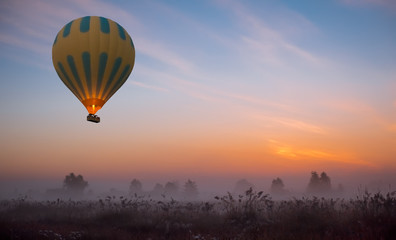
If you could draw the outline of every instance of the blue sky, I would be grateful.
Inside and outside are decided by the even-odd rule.
[[[34,1],[6,1],[0,2],[0,114],[0,166],[2,178],[10,178],[47,176],[51,178],[77,169],[92,178],[137,176],[145,178],[193,175],[197,177],[219,175],[240,177],[278,174],[303,175],[316,168],[329,169],[333,174],[346,175],[355,171],[376,173],[395,170],[396,118],[396,3],[391,0],[273,1],[101,1],[88,0],[54,1],[39,0]],[[59,79],[52,65],[51,54],[52,43],[58,31],[70,20],[87,15],[97,15],[107,17],[121,24],[132,37],[136,50],[136,60],[134,70],[125,84],[97,114],[103,118],[99,126],[85,122],[86,110]],[[97,159],[100,164],[92,169],[92,162],[80,159]],[[110,158],[115,160],[111,164],[106,162]],[[229,162],[229,167],[221,168]]]

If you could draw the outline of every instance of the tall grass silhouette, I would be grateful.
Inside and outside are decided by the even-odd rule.
[[[122,197],[109,196],[93,201],[75,201],[58,199],[54,201],[38,201],[30,200],[26,197],[10,200],[4,200],[0,202],[0,239],[212,239],[365,239],[395,239],[396,233],[396,192],[383,194],[365,192],[351,199],[311,197],[294,198],[276,201],[269,195],[249,189],[244,194],[236,195],[229,193],[223,196],[217,196],[211,201],[177,201],[171,198],[164,197],[160,200],[154,200],[147,197],[134,196],[130,197]]]

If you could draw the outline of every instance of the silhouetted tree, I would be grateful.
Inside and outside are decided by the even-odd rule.
[[[68,174],[70,175],[65,176],[65,178],[63,184],[64,189],[68,192],[67,193],[75,195],[81,195],[86,187],[88,186],[88,182],[84,180],[82,175],[79,175],[77,176],[73,173]]]
[[[162,184],[158,183],[154,186],[154,187],[152,191],[151,190],[151,195],[152,197],[157,198],[161,196],[163,193],[164,195],[164,186]]]
[[[282,179],[278,178],[280,177],[277,178],[272,181],[271,188],[271,193],[278,194],[284,193],[285,192],[284,188],[284,184],[282,180]]]
[[[254,187],[254,185],[246,180],[247,179],[242,179],[238,181],[237,181],[235,185],[234,192],[234,193],[241,194],[245,193],[245,192],[251,188],[253,189]]]
[[[141,195],[143,193],[142,184],[138,179],[133,179],[130,184],[129,189],[129,193],[132,195]]]
[[[308,192],[315,193],[320,193],[327,192],[331,190],[331,181],[328,175],[324,172],[321,173],[320,178],[318,174],[316,174],[318,173],[314,171],[312,172],[311,173],[311,177],[310,181],[308,185]]]
[[[322,172],[320,178],[320,185],[321,191],[327,192],[331,190],[331,181],[328,175],[324,172]]]
[[[178,193],[179,187],[177,182],[167,182],[164,187],[164,194],[167,195],[172,196],[176,196]]]
[[[311,173],[311,177],[308,185],[308,192],[318,192],[320,187],[320,179],[318,173],[316,171],[312,171]]]
[[[184,185],[184,189],[183,193],[184,197],[188,200],[193,200],[197,198],[198,196],[198,191],[197,184],[189,179],[188,179],[186,183]]]

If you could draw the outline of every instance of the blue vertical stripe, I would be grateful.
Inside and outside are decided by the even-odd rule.
[[[89,92],[89,96],[92,96],[92,92],[91,73],[91,69],[90,56],[89,52],[83,52],[82,55],[82,59],[84,68],[85,76],[87,84],[87,87]]]
[[[125,31],[122,26],[121,26],[117,23],[118,30],[120,38],[124,40],[126,39],[125,32]]]
[[[74,77],[80,89],[82,94],[83,94],[83,98],[86,99],[85,92],[81,81],[78,74],[77,68],[76,68],[73,56],[69,55],[68,54],[67,59],[68,63]]]
[[[80,32],[88,32],[90,28],[90,16],[85,16],[87,17],[83,17],[81,20],[80,25]]]
[[[108,34],[110,32],[110,28],[109,24],[108,19],[104,18],[105,17],[100,17],[100,28],[102,33],[104,33]]]
[[[60,63],[62,62],[58,62],[58,66],[64,77],[65,78],[63,78],[59,76],[61,80],[66,79],[66,80],[68,84],[65,84],[76,96],[79,100],[83,100],[82,99],[77,90],[73,84],[71,80],[67,74],[62,64]],[[58,73],[57,71],[58,75],[61,75]]]
[[[117,73],[122,61],[122,60],[119,56],[115,61],[111,72],[108,81],[107,79],[107,83],[102,94],[101,98],[103,98],[103,94],[109,89],[111,84],[112,84],[114,78]]]
[[[107,53],[103,52],[102,54],[101,52],[99,59],[98,74],[98,78],[96,92],[96,97],[99,97],[100,90],[103,78],[107,63],[108,56]]]
[[[108,99],[121,87],[128,77],[131,71],[130,70],[130,66],[129,64],[125,66],[123,71],[122,72],[120,76],[111,90],[108,94],[109,95],[104,97],[107,99]]]
[[[63,37],[67,37],[70,33],[71,28],[73,21],[69,22],[65,27],[63,33]]]

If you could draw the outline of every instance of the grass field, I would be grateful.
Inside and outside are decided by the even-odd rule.
[[[262,192],[255,192],[250,189],[244,195],[234,196],[230,194],[217,197],[210,201],[202,202],[192,202],[178,201],[171,199],[154,200],[147,197],[121,197],[109,196],[103,199],[82,201],[64,200],[59,199],[54,201],[35,201],[24,198],[0,201],[0,239],[154,239],[192,239],[196,240],[245,239],[371,239],[396,239],[396,193],[380,194],[382,193],[371,194],[367,192],[351,199],[338,199],[311,197],[276,201]]]

